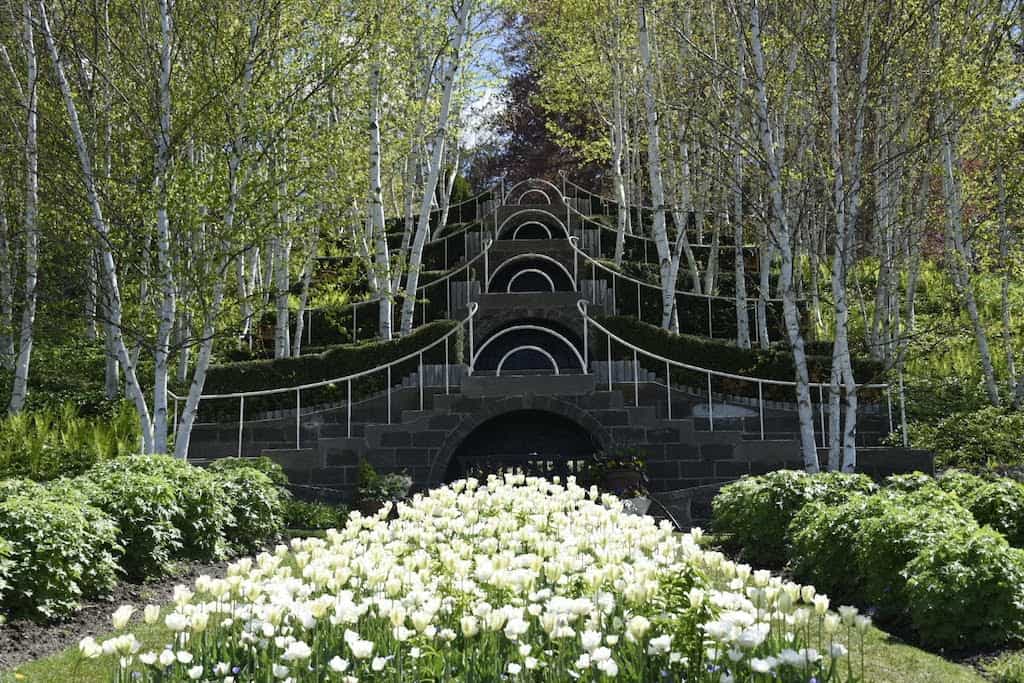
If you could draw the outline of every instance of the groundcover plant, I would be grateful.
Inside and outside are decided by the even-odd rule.
[[[861,681],[862,635],[871,621],[848,607],[831,613],[827,596],[702,549],[700,530],[679,534],[668,524],[624,513],[620,500],[574,484],[509,475],[457,482],[398,505],[398,518],[387,522],[388,509],[371,518],[352,513],[345,528],[233,564],[224,579],[199,578],[192,590],[178,587],[172,608],[161,615],[174,636],[163,651],[143,651],[132,633],[122,633],[100,643],[88,638],[79,643],[82,657],[114,657],[119,664],[116,681],[461,681],[736,681]],[[125,605],[114,614],[114,627],[123,630],[135,608]],[[151,623],[161,618],[160,608],[148,606],[143,617]]]

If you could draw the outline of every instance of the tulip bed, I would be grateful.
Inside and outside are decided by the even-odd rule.
[[[720,553],[702,549],[700,530],[678,535],[668,524],[624,513],[619,499],[574,485],[509,475],[484,482],[460,481],[398,505],[398,518],[387,522],[388,508],[372,518],[353,513],[344,528],[232,564],[225,579],[199,578],[192,590],[180,586],[163,622],[173,635],[162,651],[143,651],[133,634],[124,631],[134,608],[124,606],[113,617],[119,633],[101,643],[87,637],[80,644],[81,657],[115,657],[118,681],[463,681],[715,681],[862,681],[863,636],[871,621],[850,607],[831,613],[827,596],[728,560]],[[147,623],[161,619],[161,610],[151,606],[143,610]]]

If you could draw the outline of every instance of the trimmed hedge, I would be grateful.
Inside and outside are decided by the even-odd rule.
[[[648,351],[676,361],[719,371],[760,378],[793,381],[795,373],[791,352],[785,346],[777,346],[766,351],[758,348],[743,349],[730,342],[683,334],[675,334],[656,326],[623,316],[597,316],[597,321],[617,336]],[[859,382],[870,382],[882,378],[883,368],[880,363],[871,359],[856,357],[853,362],[855,375]],[[810,378],[813,382],[828,382],[830,378],[831,358],[830,351],[824,355],[807,355]],[[715,391],[756,396],[756,385],[750,382],[715,379]],[[673,383],[703,387],[706,380],[705,374],[673,369]],[[793,392],[790,387],[764,386],[765,398],[793,401]],[[614,342],[612,348],[613,357],[620,360],[632,360],[632,352]],[[640,355],[640,364],[664,375],[664,365]],[[593,357],[600,360],[606,356],[603,338],[600,347],[594,350]],[[590,335],[592,340],[601,334]]]
[[[911,423],[909,430],[910,443],[915,447],[931,451],[935,454],[936,468],[957,468],[977,472],[983,472],[1024,465],[1024,451],[1020,448],[1024,440],[1024,414],[990,406],[974,411],[949,414],[933,423]]]
[[[365,371],[416,352],[447,334],[459,324],[455,321],[443,320],[420,327],[408,336],[387,342],[372,341],[334,347],[320,354],[269,360],[247,361],[213,366],[209,369],[204,388],[206,394],[233,393],[276,389],[317,382]],[[205,400],[199,405],[202,420],[214,420],[224,417],[237,419],[239,406],[238,399]],[[295,407],[294,393],[285,392],[281,394],[246,399],[246,412]],[[323,386],[303,392],[302,399],[304,405],[343,400],[348,393],[345,384]],[[382,389],[385,381],[382,372],[353,381],[353,397]],[[460,332],[450,343],[450,361],[459,361],[462,345]],[[443,344],[425,354],[425,362],[442,362],[444,355]],[[392,377],[396,381],[405,373],[416,371],[417,362],[414,357],[407,368],[399,368]]]

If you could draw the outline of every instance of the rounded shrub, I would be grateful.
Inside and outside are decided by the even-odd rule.
[[[317,502],[310,502],[292,499],[285,502],[284,524],[286,528],[293,529],[319,530],[344,527],[348,514],[348,509],[342,505],[333,505]]]
[[[863,594],[866,601],[876,606],[883,617],[896,617],[902,615],[907,605],[904,572],[908,563],[923,549],[953,535],[968,533],[978,528],[970,512],[960,505],[954,496],[937,490],[919,489],[908,494],[884,492],[871,498],[868,502],[858,528],[852,539],[856,571],[863,581]]]
[[[849,497],[847,501],[838,505],[815,502],[806,505],[795,515],[789,529],[791,541],[790,554],[790,566],[796,579],[805,583],[810,583],[836,601],[847,602],[861,602],[863,594],[863,579],[857,571],[852,540],[860,528],[861,522],[871,514],[871,497],[860,492]]]
[[[288,479],[281,465],[266,456],[257,457],[228,457],[215,460],[207,466],[208,470],[215,472],[225,472],[241,468],[260,471],[268,477],[276,486],[285,487],[288,483]]]
[[[965,529],[948,534],[922,549],[906,567],[905,574],[907,581],[905,589],[912,623],[924,645],[955,650],[995,647],[1024,637],[1024,551],[1010,547],[1002,535],[990,529]]]
[[[241,551],[253,551],[258,549],[269,539],[279,536],[284,528],[284,508],[285,498],[281,491],[266,474],[257,470],[241,467],[232,467],[217,474],[232,503],[231,511],[233,519],[226,529],[227,541]]]
[[[1004,478],[985,483],[964,499],[964,503],[979,525],[988,525],[1005,536],[1010,545],[1020,548],[1024,546],[1024,485],[1013,480]]]
[[[962,499],[973,496],[977,490],[987,484],[991,479],[964,471],[957,469],[950,469],[943,472],[936,480],[939,487],[943,490],[956,495]]]
[[[166,481],[173,488],[178,510],[171,520],[181,534],[182,554],[190,558],[207,559],[222,557],[225,552],[225,529],[231,521],[231,502],[225,489],[215,474],[189,464],[185,461],[164,455],[141,455],[116,458],[105,465],[107,472],[123,471],[139,474],[156,476]]]
[[[49,495],[17,495],[0,502],[0,536],[8,543],[6,581],[9,585],[3,603],[14,612],[35,617],[53,618],[75,611],[82,597],[95,597],[110,590],[115,583],[118,569],[117,558],[121,550],[115,524],[111,518],[77,499],[61,500]]]
[[[183,516],[175,487],[166,479],[158,475],[134,471],[116,459],[95,466],[84,475],[73,480],[76,486],[80,486],[91,503],[109,514],[115,521],[120,531],[119,537],[124,548],[123,567],[130,578],[139,579],[166,574],[169,563],[180,551],[182,534],[173,522]]]
[[[910,473],[891,475],[885,479],[884,484],[885,488],[898,491],[907,492],[916,491],[923,488],[938,486],[934,476],[918,471]]]
[[[19,495],[38,496],[43,494],[45,490],[42,485],[29,479],[21,478],[9,478],[5,479],[0,479],[0,502]]]
[[[763,475],[743,478],[724,487],[713,501],[713,526],[716,532],[728,534],[731,541],[742,549],[746,560],[758,564],[777,567],[783,565],[787,558],[788,528],[794,517],[805,505],[813,501],[836,505],[846,500],[854,493],[869,493],[876,487],[866,475],[830,472],[811,475],[798,470],[779,470]]]

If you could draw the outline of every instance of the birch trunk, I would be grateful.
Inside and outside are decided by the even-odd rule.
[[[739,34],[737,42],[738,49],[736,94],[730,134],[732,151],[733,191],[732,213],[734,252],[734,286],[736,305],[737,345],[744,349],[749,349],[751,345],[744,256],[743,173],[743,156],[740,135],[741,131],[743,99],[746,88],[744,65],[746,58],[745,40]]]
[[[623,172],[623,157],[625,145],[625,131],[624,110],[622,98],[622,83],[621,62],[618,50],[619,22],[616,12],[614,35],[615,43],[612,58],[612,92],[613,120],[611,132],[612,150],[612,172],[614,197],[616,201],[616,240],[614,258],[615,266],[621,266],[624,254],[625,238],[629,223],[629,211]]]
[[[122,306],[116,266],[111,248],[109,227],[103,214],[95,184],[92,161],[79,120],[77,106],[71,91],[46,13],[45,0],[39,0],[39,26],[44,36],[68,116],[90,211],[92,224],[99,237],[101,263],[108,291],[110,327],[112,342],[123,370],[130,396],[139,416],[144,450],[152,453],[153,437],[152,423],[146,399],[139,386],[135,369],[123,336],[122,327]]]
[[[299,306],[296,318],[295,334],[292,343],[292,356],[301,356],[302,343],[305,321],[305,317],[314,267],[316,263],[316,256],[319,237],[319,231],[315,230],[310,233],[307,245],[306,258],[304,262],[300,281],[301,287],[299,298]]]
[[[809,376],[803,338],[800,328],[799,311],[793,286],[793,276],[794,264],[789,223],[784,200],[778,154],[770,122],[767,91],[765,58],[760,36],[760,22],[758,0],[753,0],[751,12],[751,48],[755,70],[755,84],[759,142],[764,155],[778,246],[781,257],[781,282],[785,323],[794,359],[801,446],[805,470],[811,473],[820,471],[813,425],[813,408],[810,395]]]
[[[956,177],[956,170],[958,163],[952,132],[947,129],[942,133],[943,159],[943,188],[947,217],[946,225],[947,237],[953,251],[950,255],[950,263],[954,282],[963,298],[973,328],[981,362],[986,391],[991,404],[996,407],[1001,404],[986,330],[981,319],[970,271],[971,261],[967,244],[964,239],[962,221],[962,209]]]
[[[643,95],[648,136],[648,170],[653,206],[652,236],[657,248],[660,266],[662,297],[661,326],[670,330],[675,314],[675,277],[678,271],[678,262],[673,269],[673,259],[666,228],[665,197],[661,161],[659,117],[655,97],[655,76],[646,5],[641,1],[639,8],[639,47],[643,71]]]
[[[458,174],[461,152],[460,148],[457,144],[453,146],[454,148],[454,154],[450,172],[447,177],[440,199],[440,218],[436,229],[436,233],[440,233],[446,228],[451,202],[451,197],[456,179]]]
[[[380,301],[378,313],[378,333],[381,340],[391,340],[393,335],[392,324],[392,308],[393,290],[390,286],[391,280],[391,259],[386,237],[381,175],[381,158],[382,154],[379,110],[380,96],[380,63],[374,62],[371,66],[369,78],[370,101],[369,116],[370,151],[368,232],[375,244],[375,270],[377,270],[378,294]]]
[[[1013,275],[1013,264],[1009,257],[1011,236],[1007,215],[1007,194],[1003,167],[1001,163],[996,169],[996,180],[998,193],[997,210],[999,225],[999,267],[1002,271],[1000,300],[1003,343],[1007,366],[1007,385],[1016,408],[1020,407],[1021,397],[1018,391],[1018,382],[1013,341],[1014,337],[1011,318],[1010,285]]]
[[[420,208],[418,224],[409,259],[409,264],[401,316],[401,329],[403,334],[409,334],[412,329],[419,275],[425,243],[430,232],[430,215],[431,205],[438,183],[448,131],[448,123],[456,72],[460,66],[462,49],[468,30],[468,19],[473,0],[462,0],[458,10],[457,22],[450,60],[445,68],[437,131],[434,137],[432,152]]]
[[[38,222],[38,196],[39,186],[38,163],[38,67],[33,34],[33,21],[30,0],[23,0],[23,45],[27,77],[24,88],[25,128],[24,148],[25,162],[24,249],[24,277],[22,310],[17,355],[15,362],[13,383],[8,412],[17,413],[23,408],[27,395],[37,297],[39,245]]]
[[[167,190],[167,176],[170,159],[169,148],[171,132],[171,98],[170,87],[173,20],[168,0],[159,0],[161,34],[160,69],[158,85],[159,117],[159,127],[155,137],[154,194],[157,199],[157,262],[161,284],[161,300],[159,318],[154,348],[153,435],[152,453],[167,453],[168,419],[168,399],[167,394],[170,358],[170,337],[174,322],[176,303],[176,288],[170,251],[171,245]]]
[[[15,354],[13,331],[13,308],[14,286],[12,274],[12,264],[13,256],[11,244],[11,232],[4,206],[4,202],[0,199],[0,367],[11,370],[14,366]],[[6,192],[3,180],[0,177],[0,198],[4,197]]]

